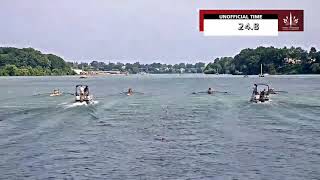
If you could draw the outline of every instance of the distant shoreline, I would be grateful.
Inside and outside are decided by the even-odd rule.
[[[311,74],[320,74],[320,52],[313,47],[310,48],[309,52],[300,47],[280,48],[271,47],[258,47],[254,49],[247,48],[240,51],[240,53],[233,57],[223,57],[214,59],[213,62],[207,64],[200,61],[194,64],[188,63],[165,64],[156,62],[149,64],[145,64],[138,62],[133,63],[109,62],[109,63],[94,61],[90,63],[68,62],[58,56],[51,54],[44,54],[39,51],[32,48],[24,48],[20,49],[12,47],[0,47],[0,76],[55,76],[74,75],[78,74],[83,75],[93,75],[126,74],[193,74],[201,73],[208,74],[216,74],[251,75],[259,74],[288,75]]]
[[[117,74],[99,75],[90,75],[86,76],[87,78],[104,77],[108,77],[135,76],[142,76],[140,77],[151,75],[160,75],[158,76],[165,75],[183,75],[181,76],[187,75],[189,76],[196,75],[210,76],[215,77],[241,77],[245,78],[244,75],[240,75],[224,74],[213,74],[195,73],[185,73],[181,74],[175,73],[164,73],[158,74],[154,73],[151,73],[143,75],[139,74],[131,74],[127,75],[121,74]],[[70,77],[79,78],[83,75],[44,75],[42,76],[0,76],[0,78],[11,77]],[[279,76],[320,76],[320,74],[278,74],[274,75],[266,75],[264,78]],[[259,75],[248,75],[248,77],[259,77]]]

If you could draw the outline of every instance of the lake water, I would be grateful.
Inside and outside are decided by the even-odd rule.
[[[199,75],[132,75],[124,76],[93,77],[85,79],[74,77],[0,77],[0,179],[218,179],[224,180],[249,179],[295,180],[319,179],[320,172],[320,76],[270,76],[263,78],[252,77],[246,78],[234,76]],[[74,106],[74,96],[68,94],[58,97],[49,97],[49,92],[56,88],[68,93],[74,93],[75,84],[88,84],[91,92],[96,98],[97,103],[89,106]],[[277,90],[288,91],[271,97],[272,102],[264,104],[253,104],[249,102],[253,84],[259,82],[267,83]],[[228,90],[228,94],[218,93],[213,95],[193,94],[191,92],[204,91],[210,87],[222,92]],[[121,94],[130,87],[135,91],[144,93],[131,96]]]

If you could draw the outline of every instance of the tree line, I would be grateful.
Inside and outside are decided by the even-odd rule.
[[[246,48],[248,49],[243,49],[240,53],[233,57],[226,57],[216,58],[213,62],[208,64],[204,70],[204,73],[209,74],[214,74],[218,73],[223,74],[237,74],[254,75],[260,73],[260,66],[262,63],[264,73],[273,74],[320,74],[320,51],[318,51],[313,46],[309,51],[305,50],[300,47],[283,48],[267,47],[258,47],[254,49]]]
[[[313,47],[308,51],[298,47],[285,48],[266,47],[258,47],[254,49],[243,49],[240,53],[233,57],[226,57],[216,58],[213,62],[206,65],[202,62],[192,64],[188,63],[170,64],[155,63],[147,64],[140,64],[139,62],[131,63],[119,63],[93,61],[89,63],[67,62],[62,58],[52,54],[44,54],[39,51],[32,48],[24,48],[20,49],[12,47],[0,47],[0,76],[33,76],[56,75],[72,75],[76,73],[71,69],[81,69],[87,71],[116,71],[127,72],[131,74],[144,73],[162,74],[166,73],[181,73],[232,74],[238,75],[240,74],[251,75],[260,73],[260,65],[262,64],[264,68],[263,72],[270,74],[320,74],[320,52]]]
[[[43,54],[39,51],[32,48],[24,48],[20,49],[12,47],[0,47],[0,76],[34,76],[57,75],[70,75],[75,74],[71,68],[62,58],[52,54]]]

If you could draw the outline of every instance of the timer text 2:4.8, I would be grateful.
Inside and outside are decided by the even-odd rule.
[[[249,23],[245,24],[243,23],[239,23],[238,31],[239,30],[259,30],[259,23],[255,23],[252,25]]]

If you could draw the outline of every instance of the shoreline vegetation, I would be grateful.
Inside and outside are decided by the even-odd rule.
[[[191,64],[181,63],[172,65],[168,64],[154,63],[150,64],[130,63],[108,63],[93,61],[90,63],[67,62],[62,58],[52,54],[43,54],[39,51],[32,48],[24,48],[20,49],[12,47],[0,47],[0,76],[50,76],[73,75],[81,74],[86,75],[113,74],[167,74],[190,73],[219,74],[248,75],[256,75],[260,73],[260,65],[263,64],[263,73],[274,75],[305,74],[320,74],[320,52],[313,47],[308,51],[298,47],[285,48],[263,47],[258,47],[254,49],[242,49],[240,53],[233,57],[225,57],[217,58],[211,63],[206,64],[202,62]]]
[[[309,51],[305,50],[300,47],[283,48],[265,47],[257,47],[259,48],[251,49],[249,48],[241,50],[240,53],[233,57],[226,57],[216,58],[213,63],[209,63],[205,68],[204,73],[209,74],[213,74],[217,73],[222,74],[245,75],[258,75],[260,72],[260,66],[263,65],[263,74],[279,75],[302,74],[320,74],[320,51],[318,51],[312,46]]]
[[[52,75],[56,76],[63,75],[74,75],[75,73],[70,67],[62,58],[52,54],[43,54],[39,51],[32,48],[26,48],[20,49],[12,47],[0,47],[0,76],[45,76]]]

